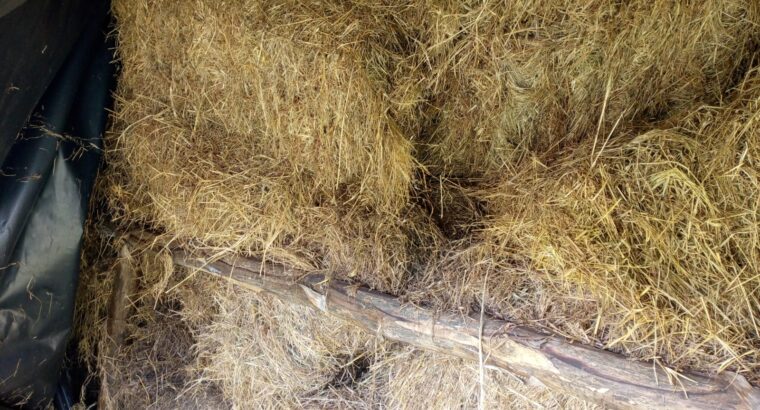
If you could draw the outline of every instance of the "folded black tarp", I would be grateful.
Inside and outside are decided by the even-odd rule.
[[[0,103],[0,258],[0,404],[35,409],[49,405],[55,396],[71,327],[79,264],[81,240],[89,197],[100,160],[102,135],[105,124],[113,79],[112,56],[105,39],[105,18],[107,7],[106,2],[77,0],[67,1],[28,0],[20,4],[0,3],[0,43],[0,84],[4,87]]]

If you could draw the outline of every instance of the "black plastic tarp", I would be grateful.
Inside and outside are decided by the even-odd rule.
[[[105,39],[105,1],[62,1],[28,0],[0,18],[0,56],[3,60],[0,70],[0,84],[12,88],[9,98],[0,98],[0,219],[0,401],[3,405],[36,408],[49,405],[55,396],[71,327],[79,266],[81,240],[88,202],[101,154],[102,138],[113,79],[112,55]],[[43,39],[31,46],[28,41],[12,42],[8,39],[24,36]],[[42,28],[42,34],[30,32],[47,22],[55,22],[54,26]],[[41,46],[50,55],[40,59]],[[15,19],[29,19],[27,26]],[[22,31],[8,34],[9,27]],[[55,16],[56,11],[69,17]]]
[[[0,0],[0,163],[2,163],[18,133],[24,125],[43,94],[66,58],[88,22],[98,18],[103,9],[104,1],[100,0]]]

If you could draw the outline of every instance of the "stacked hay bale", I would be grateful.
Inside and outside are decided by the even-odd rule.
[[[504,181],[488,197],[491,216],[484,236],[491,255],[530,269],[550,283],[560,283],[553,292],[568,292],[561,284],[577,287],[595,301],[595,311],[589,312],[585,328],[588,337],[637,357],[660,360],[674,366],[718,370],[734,368],[756,379],[760,348],[757,339],[760,300],[758,296],[760,260],[760,212],[760,150],[760,73],[755,69],[740,83],[725,107],[704,106],[677,116],[660,128],[619,138],[601,147],[589,139],[548,168],[532,164]]]
[[[231,2],[179,2],[175,4],[117,1],[113,9],[119,22],[118,51],[122,66],[114,126],[107,153],[110,203],[122,223],[145,225],[168,233],[183,245],[259,255],[309,269],[329,267],[331,271],[350,277],[361,274],[361,281],[386,290],[397,290],[403,284],[407,259],[407,230],[415,230],[408,204],[414,167],[410,130],[390,117],[403,102],[391,101],[386,71],[404,45],[397,40],[394,14],[399,7],[370,2],[266,2],[244,0]]]
[[[730,168],[703,170],[707,162],[738,165],[735,152],[723,153],[718,160],[714,151],[731,131],[730,122],[745,123],[753,109],[739,102],[754,99],[743,74],[758,62],[760,8],[756,2],[548,2],[486,2],[418,3],[423,11],[420,25],[424,53],[411,57],[429,96],[424,113],[419,155],[429,171],[452,188],[437,190],[442,203],[435,213],[460,215],[438,220],[467,226],[451,250],[414,287],[417,300],[431,300],[431,290],[444,305],[465,310],[484,301],[493,315],[543,326],[578,340],[681,367],[688,366],[712,371],[730,368],[751,372],[757,359],[758,344],[752,342],[757,311],[753,280],[756,275],[753,219],[757,213],[752,181],[733,181],[738,192],[727,198],[718,189],[701,195],[701,184],[726,185],[726,181],[709,182]],[[725,119],[708,130],[692,128],[700,106],[719,106]],[[689,198],[709,195],[713,213],[701,213],[703,207]],[[692,180],[696,191],[673,185],[682,172]],[[720,219],[735,213],[750,217],[736,224]],[[738,259],[730,241],[743,241]],[[687,144],[690,150],[686,158],[677,144]],[[443,232],[462,232],[462,227],[444,227]],[[742,308],[724,305],[742,299]],[[485,231],[472,236],[472,226]],[[645,183],[648,178],[659,178],[659,183]],[[693,143],[706,138],[715,143]]]
[[[421,49],[411,58],[421,74],[417,79],[428,92],[429,105],[426,109],[427,137],[424,162],[438,173],[456,177],[471,178],[503,173],[527,156],[538,155],[547,160],[580,140],[592,138],[602,141],[631,126],[645,128],[677,109],[695,102],[718,103],[751,59],[757,38],[758,6],[756,2],[742,0],[690,2],[648,1],[617,2],[568,0],[547,2],[486,0],[458,2],[417,1]]]
[[[395,37],[404,27],[395,22],[400,9],[391,2],[293,1],[238,1],[229,2],[201,1],[194,2],[114,1],[113,9],[119,25],[117,35],[121,72],[112,132],[106,139],[107,168],[99,189],[107,201],[109,218],[122,229],[146,228],[163,235],[162,240],[191,249],[252,255],[363,282],[386,291],[399,291],[406,281],[416,229],[435,231],[433,226],[418,223],[426,216],[409,206],[414,166],[411,141],[416,120],[403,114],[405,102],[391,96],[388,70],[405,45]],[[110,355],[105,326],[93,328],[91,323],[103,323],[112,280],[103,280],[116,269],[93,272],[85,282],[80,307],[80,331],[85,337],[82,350],[96,353],[104,384],[104,404],[119,408],[140,403],[172,407],[178,404],[174,397],[222,397],[225,403],[240,407],[254,399],[260,404],[293,406],[309,402],[360,355],[371,335],[362,335],[333,320],[310,317],[306,311],[196,277],[181,282],[182,272],[169,267],[159,276],[142,269],[124,346]]]
[[[216,255],[233,253],[259,257],[357,282],[431,305],[466,310],[486,304],[489,314],[552,329],[575,339],[674,365],[713,371],[728,368],[751,372],[758,362],[756,335],[758,248],[757,74],[741,75],[756,62],[760,6],[748,0],[675,3],[659,1],[465,2],[359,0],[142,2],[114,1],[121,70],[112,134],[107,138],[107,166],[99,191],[107,199],[109,216],[121,229],[146,228],[162,235],[161,242]],[[243,407],[254,400],[262,406],[406,407],[422,386],[430,391],[424,407],[445,403],[473,407],[484,392],[492,405],[581,405],[489,372],[486,387],[477,384],[478,368],[382,342],[350,325],[164,264],[143,268],[126,346],[112,357],[98,356],[102,372],[138,367],[141,357],[163,365],[125,373],[109,387],[113,406],[129,405],[143,384],[155,386],[143,404],[172,408],[177,398]],[[101,269],[84,281],[80,324],[86,327],[103,318],[113,270]],[[86,328],[83,349],[91,354],[106,336]],[[176,336],[159,337],[159,327]],[[137,260],[151,257],[135,249]]]

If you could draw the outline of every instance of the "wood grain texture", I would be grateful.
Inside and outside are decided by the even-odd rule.
[[[134,267],[131,253],[128,244],[122,244],[119,251],[118,270],[113,285],[109,300],[106,325],[106,339],[100,348],[105,350],[100,353],[106,357],[115,357],[116,353],[123,346],[126,335],[127,320],[131,313],[133,301],[131,299],[137,290],[137,274]],[[98,405],[98,409],[109,409],[113,407],[107,400],[111,396],[108,392],[110,385],[110,371],[101,371],[100,378],[100,390]]]
[[[741,409],[760,408],[760,390],[750,385],[743,376],[728,372],[715,376],[692,373],[682,374],[674,383],[663,369],[646,362],[631,360],[619,354],[575,343],[561,337],[505,321],[488,318],[483,321],[482,340],[479,319],[458,315],[444,314],[428,309],[402,303],[395,297],[342,281],[328,279],[322,274],[309,274],[284,266],[241,257],[227,257],[213,261],[180,249],[172,249],[173,257],[176,264],[227,279],[249,289],[274,295],[287,302],[310,306],[322,312],[351,322],[381,337],[478,362],[481,342],[486,365],[501,368],[539,382],[551,389],[611,408],[684,409]],[[129,240],[150,243],[149,234],[128,235]]]
[[[119,250],[118,274],[114,279],[113,289],[109,299],[108,314],[106,325],[106,332],[110,343],[118,347],[123,344],[126,332],[126,326],[132,304],[131,297],[135,294],[137,286],[137,277],[128,245],[123,244]]]

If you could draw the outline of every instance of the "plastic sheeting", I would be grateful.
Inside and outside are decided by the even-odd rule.
[[[0,164],[2,164],[7,153],[18,133],[24,125],[88,22],[95,18],[107,4],[106,0],[0,0]]]
[[[36,408],[49,405],[55,395],[71,328],[80,257],[81,241],[89,197],[101,156],[102,137],[113,78],[112,56],[105,42],[103,18],[92,19],[43,97],[29,123],[10,148],[0,171],[0,404]]]

